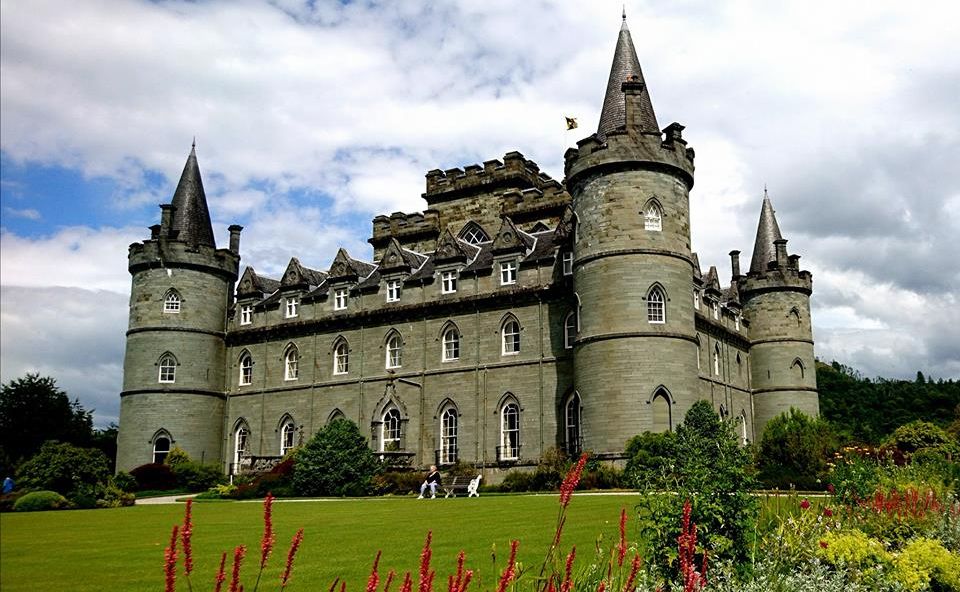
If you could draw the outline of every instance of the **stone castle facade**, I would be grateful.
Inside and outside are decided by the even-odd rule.
[[[328,270],[310,269],[294,257],[279,280],[263,276],[248,267],[240,274],[240,226],[231,226],[229,248],[217,249],[195,152],[191,151],[171,204],[161,205],[161,224],[151,227],[151,237],[129,248],[132,283],[119,434],[118,468],[124,470],[162,458],[173,445],[206,462],[220,462],[229,473],[277,459],[338,416],[356,422],[388,464],[416,466],[463,461],[487,468],[531,464],[551,447],[619,459],[627,440],[640,432],[672,430],[695,401],[705,399],[736,426],[744,442],[757,439],[766,421],[792,407],[816,416],[818,407],[810,313],[811,276],[787,250],[769,200],[765,195],[749,271],[741,273],[738,251],[731,251],[732,278],[724,287],[714,266],[704,273],[690,246],[689,194],[694,182],[694,155],[676,122],[660,130],[625,20],[619,35],[598,130],[565,153],[565,180],[555,181],[517,151],[479,165],[426,173],[425,212],[375,217],[372,231],[373,262],[358,260],[341,248]]]

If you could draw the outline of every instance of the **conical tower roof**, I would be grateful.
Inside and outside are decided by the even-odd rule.
[[[193,245],[204,245],[216,248],[214,235],[196,155],[194,142],[173,197],[172,205],[176,207],[171,222],[171,230],[176,231],[176,239]]]
[[[750,268],[751,273],[765,271],[769,262],[776,259],[774,241],[782,239],[781,234],[770,199],[765,188],[763,201],[754,248]]]
[[[645,83],[640,65],[624,13],[622,25],[619,34],[607,86],[597,134],[602,140],[609,133],[626,124],[626,114],[625,97],[621,88],[622,82],[632,79],[645,85],[640,95],[639,121],[635,122],[641,132],[660,134],[660,130]]]

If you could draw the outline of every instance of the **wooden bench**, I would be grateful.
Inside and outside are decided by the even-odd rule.
[[[466,492],[468,497],[479,497],[478,488],[483,475],[477,475],[476,477],[464,476],[454,476],[444,481],[440,487],[445,491],[445,498],[456,497],[456,492]]]

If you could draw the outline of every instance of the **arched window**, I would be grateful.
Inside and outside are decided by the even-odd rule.
[[[176,368],[178,364],[176,359],[171,353],[165,353],[160,359],[158,363],[159,370],[158,379],[159,383],[175,383],[176,375]]]
[[[644,212],[644,229],[650,231],[662,231],[662,211],[659,205],[655,200],[651,200],[647,205]]]
[[[575,391],[568,400],[565,406],[565,436],[566,434],[565,448],[568,454],[572,456],[579,455],[582,451],[581,422],[581,400],[578,392]]]
[[[699,334],[697,334],[695,342],[697,350],[697,366],[698,372],[701,368],[702,345]]]
[[[328,425],[335,421],[342,420],[347,419],[343,412],[339,409],[334,409],[329,415],[327,420],[326,425]]]
[[[795,377],[802,380],[805,375],[805,368],[803,362],[798,358],[796,358],[791,365],[791,370],[793,370]]]
[[[442,361],[446,362],[449,361],[458,360],[460,356],[460,332],[455,326],[451,326],[444,331],[442,337],[443,350],[442,353]]]
[[[295,445],[296,426],[293,419],[288,417],[282,424],[280,430],[280,455],[285,456]]]
[[[520,353],[520,326],[517,320],[512,317],[504,323],[501,330],[502,336],[502,355],[514,355]]]
[[[745,410],[741,410],[741,413],[739,417],[741,432],[741,441],[742,445],[747,445],[749,442],[748,435],[747,422],[747,418]]]
[[[239,366],[239,386],[249,385],[252,383],[253,371],[253,362],[252,357],[248,352],[244,352],[241,356]]]
[[[399,333],[394,332],[387,340],[386,345],[385,367],[388,369],[399,368],[402,366],[402,354],[403,344],[402,339]]]
[[[284,358],[285,371],[284,376],[287,381],[297,380],[299,376],[299,353],[297,347],[291,344],[288,348]]]
[[[439,464],[452,464],[457,462],[458,456],[458,448],[457,444],[458,432],[458,418],[456,409],[452,406],[448,406],[442,412],[440,418],[440,445]]]
[[[700,310],[700,307],[701,299],[699,290],[694,289],[693,294],[693,298],[694,306],[695,310]]]
[[[334,348],[334,361],[333,374],[347,374],[349,371],[349,345],[347,341],[341,338],[336,344]]]
[[[176,290],[172,289],[165,294],[163,313],[169,313],[176,314],[180,312],[182,300],[179,294]]]
[[[714,349],[713,359],[714,371],[714,375],[720,376],[720,348],[718,343]]]
[[[572,311],[566,316],[564,324],[564,346],[567,350],[573,348],[577,332],[577,319],[576,312]]]
[[[153,463],[163,463],[165,460],[171,449],[171,436],[165,432],[162,432],[155,437],[153,445]]]
[[[742,377],[742,362],[740,354],[739,355],[739,351],[736,356],[736,360],[738,377]]]
[[[654,286],[649,292],[647,296],[647,306],[648,322],[654,324],[661,324],[665,323],[665,296],[662,288],[658,286]]]
[[[234,450],[232,470],[231,473],[236,475],[240,473],[241,466],[245,458],[249,457],[249,430],[245,424],[241,423],[236,429],[234,435]]]
[[[664,387],[659,387],[651,399],[653,431],[657,432],[672,431],[673,427],[672,416],[672,402],[669,394]]]
[[[459,238],[470,244],[476,245],[490,240],[489,236],[476,222],[470,222],[460,231]]]
[[[498,458],[500,460],[515,460],[519,459],[520,453],[520,411],[519,406],[514,400],[510,400],[501,407],[500,438],[500,444]]]
[[[390,406],[384,413],[382,417],[381,434],[381,451],[395,451],[401,449],[401,427],[402,425],[400,412],[396,407]]]

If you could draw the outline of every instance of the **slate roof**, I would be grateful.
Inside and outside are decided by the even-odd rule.
[[[626,124],[625,96],[621,88],[623,82],[631,78],[645,85],[640,94],[640,111],[638,125],[641,132],[660,134],[659,128],[629,29],[628,30],[625,13],[618,38],[608,81],[598,128],[597,135],[602,142],[607,134]]]
[[[215,241],[206,199],[198,164],[194,144],[188,157],[173,197],[172,204],[176,208],[173,213],[171,223],[172,238],[193,245],[201,245],[216,248]]]
[[[750,268],[750,273],[759,273],[766,271],[768,263],[776,259],[774,241],[782,238],[773,207],[765,188],[764,196]]]

